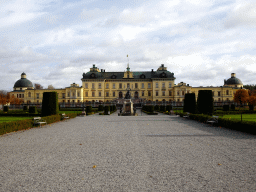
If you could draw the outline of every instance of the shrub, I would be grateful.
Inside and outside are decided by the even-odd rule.
[[[155,111],[158,111],[160,109],[159,105],[155,105],[154,108]]]
[[[3,110],[4,112],[8,112],[9,111],[9,107],[8,106],[4,106]]]
[[[37,107],[35,106],[30,106],[29,109],[29,113],[37,113]]]
[[[28,106],[23,106],[23,111],[27,111],[28,110]]]
[[[213,101],[212,90],[199,90],[197,104],[198,113],[201,113],[211,115],[213,114],[214,108]]]
[[[144,105],[142,108],[142,110],[147,112],[152,113],[154,112],[154,106],[152,105]]]
[[[43,93],[42,110],[42,116],[47,116],[54,115],[58,114],[59,109],[58,104],[58,96],[57,92],[45,92]]]
[[[103,105],[99,105],[98,110],[99,111],[103,111],[104,110]]]
[[[172,105],[167,105],[166,107],[166,111],[170,112],[172,109]]]
[[[229,111],[229,105],[223,105],[223,111]]]
[[[165,111],[165,106],[163,105],[160,106],[160,111]]]
[[[108,113],[110,110],[110,106],[105,106],[104,110],[104,114],[107,115],[108,115]]]
[[[92,106],[86,106],[86,114],[93,112],[92,111]]]
[[[187,93],[186,95],[185,93],[184,105],[183,110],[184,112],[195,113],[196,107],[196,102],[195,93]]]
[[[235,105],[233,104],[231,104],[231,110],[234,111],[235,111]]]
[[[249,110],[252,111],[254,110],[254,105],[249,105]]]

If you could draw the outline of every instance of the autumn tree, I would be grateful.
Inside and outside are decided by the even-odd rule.
[[[234,100],[235,102],[240,104],[242,107],[242,104],[244,104],[248,102],[249,95],[247,90],[243,89],[240,89],[236,91],[234,95]]]
[[[55,89],[52,85],[48,85],[48,89]]]
[[[43,89],[43,86],[39,84],[35,83],[34,86],[35,89]]]
[[[256,105],[256,93],[252,94],[249,94],[248,101],[249,106],[250,110],[254,110],[254,106]]]

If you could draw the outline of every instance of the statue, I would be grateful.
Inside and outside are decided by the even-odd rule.
[[[130,94],[129,90],[128,90],[125,96],[125,99],[130,99],[131,97],[130,98]]]

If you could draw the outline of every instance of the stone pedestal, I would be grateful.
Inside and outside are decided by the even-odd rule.
[[[133,101],[132,103],[131,99],[125,99],[124,102],[122,111],[122,115],[125,116],[130,116],[134,115],[133,108]]]

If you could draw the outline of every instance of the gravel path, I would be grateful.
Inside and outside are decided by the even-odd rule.
[[[110,116],[101,116],[97,115],[84,117],[78,117],[74,119],[24,131],[4,135],[0,137],[0,191],[29,191],[33,192],[40,191],[90,191],[94,192],[119,191],[131,192],[142,191],[197,191],[219,191],[255,191],[256,187],[256,136],[215,127],[174,116],[162,115],[154,116],[120,117],[115,113]]]

